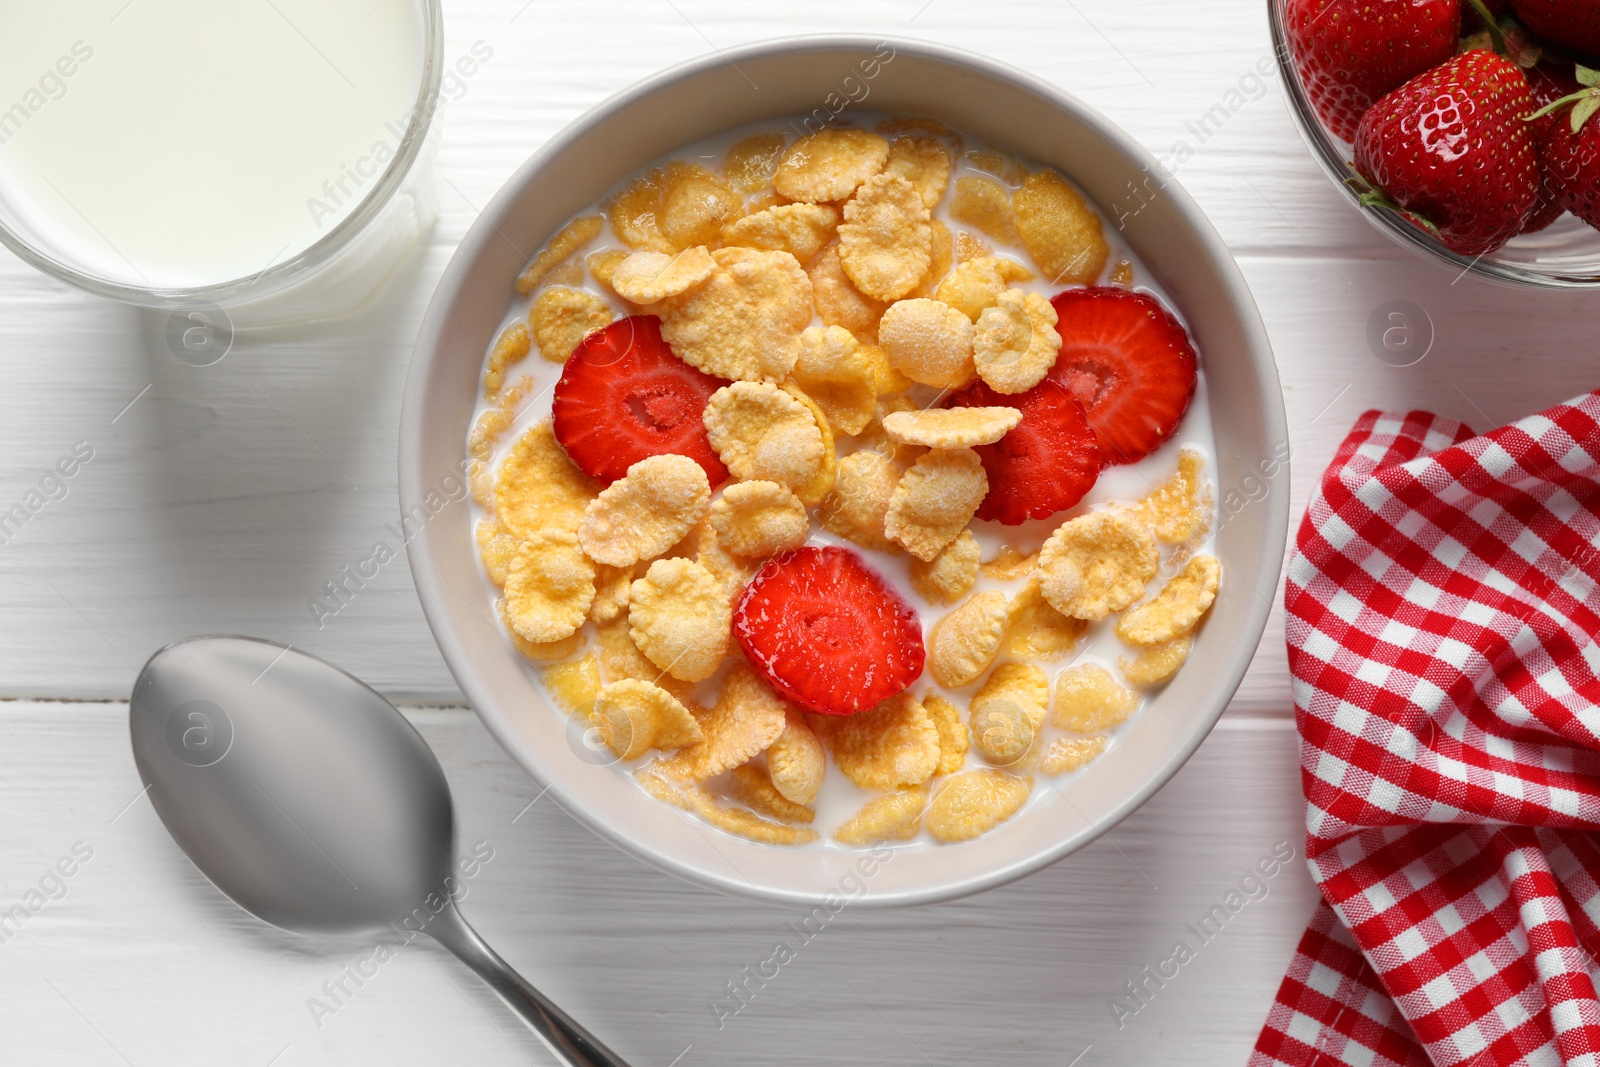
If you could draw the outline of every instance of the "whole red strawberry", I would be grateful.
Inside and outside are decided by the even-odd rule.
[[[1406,83],[1380,100],[1362,117],[1355,139],[1355,169],[1370,187],[1361,198],[1364,205],[1390,207],[1461,255],[1476,256],[1492,252],[1518,233],[1536,205],[1540,175],[1532,136],[1523,119],[1535,109],[1527,80],[1517,66],[1491,51],[1473,50],[1459,55]]]
[[[1600,55],[1600,6],[1592,0],[1511,0],[1511,6],[1519,20],[1536,34],[1558,44],[1589,54]]]
[[[1553,101],[1540,110],[1530,125],[1536,129],[1545,179],[1563,206],[1592,227],[1600,228],[1600,121],[1594,118],[1600,110],[1600,72],[1579,65],[1575,70],[1576,91]]]
[[[1535,209],[1523,226],[1523,233],[1532,233],[1546,228],[1567,211],[1565,203],[1553,184],[1544,159],[1544,147],[1554,128],[1567,120],[1562,115],[1546,114],[1532,121],[1530,128],[1541,158],[1541,181]],[[1536,108],[1543,109],[1578,91],[1580,86],[1576,79],[1573,63],[1543,58],[1535,67],[1525,71]]]
[[[1321,122],[1342,140],[1352,140],[1362,115],[1381,97],[1411,78],[1445,61],[1454,53],[1461,30],[1460,0],[1287,0],[1286,29],[1291,57]]]

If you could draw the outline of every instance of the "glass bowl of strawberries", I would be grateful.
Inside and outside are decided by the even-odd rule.
[[[1269,14],[1280,70],[1298,127],[1319,164],[1372,224],[1397,241],[1450,267],[1506,283],[1551,288],[1600,287],[1600,62],[1600,12],[1586,0],[1269,0]]]

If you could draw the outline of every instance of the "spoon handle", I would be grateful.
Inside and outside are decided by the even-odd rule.
[[[468,925],[452,902],[429,924],[428,932],[441,944],[466,964],[518,1013],[561,1062],[572,1067],[629,1067],[624,1061],[519,975]]]

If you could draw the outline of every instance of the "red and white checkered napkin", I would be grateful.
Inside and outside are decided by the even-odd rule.
[[[1600,394],[1590,394],[1478,437],[1461,425],[1422,413],[1364,415],[1340,448],[1302,525],[1287,582],[1288,641],[1307,801],[1307,860],[1323,896],[1270,1012],[1251,1065],[1600,1063],[1600,738]]]

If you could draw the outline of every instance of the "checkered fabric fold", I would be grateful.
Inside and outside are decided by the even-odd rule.
[[[1366,413],[1343,442],[1302,522],[1286,586],[1287,634],[1306,798],[1307,862],[1325,900],[1304,935],[1256,1046],[1251,1065],[1600,1064],[1600,836],[1600,467],[1600,394],[1589,394],[1481,436],[1433,415]]]

